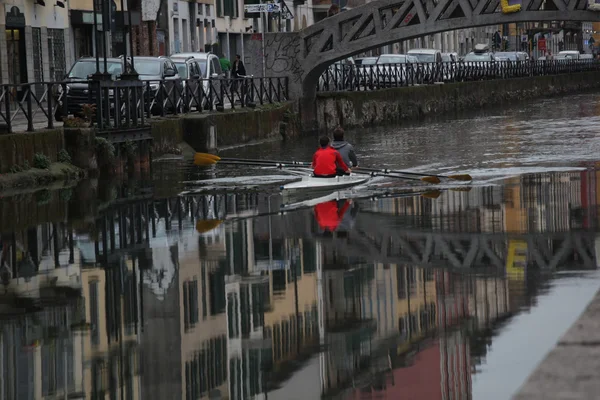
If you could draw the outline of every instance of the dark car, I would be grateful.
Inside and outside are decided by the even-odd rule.
[[[82,110],[82,104],[91,104],[96,103],[96,95],[90,88],[89,79],[97,72],[96,67],[96,59],[92,57],[83,57],[75,62],[65,77],[63,84],[57,87],[55,94],[59,105],[55,114],[56,121],[61,121],[64,115],[80,115]],[[106,72],[108,72],[113,80],[118,78],[123,73],[125,64],[124,59],[120,58],[108,58],[106,64]],[[100,61],[100,72],[105,73],[104,60]],[[66,111],[64,106],[66,101]]]
[[[183,110],[183,84],[180,78],[177,67],[170,58],[161,56],[162,57],[135,57],[134,62],[135,71],[139,74],[139,79],[145,82],[146,107],[149,107],[153,113],[160,113],[163,108],[170,111]]]

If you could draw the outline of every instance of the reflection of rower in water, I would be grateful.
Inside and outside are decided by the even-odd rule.
[[[345,164],[339,152],[331,147],[329,144],[330,140],[326,135],[320,138],[320,144],[321,148],[314,153],[312,162],[313,174],[315,177],[332,178],[337,176],[337,167],[340,167],[346,175],[351,172],[350,168]]]
[[[314,211],[316,219],[324,235],[329,235],[338,230],[338,235],[343,232],[346,233],[351,230],[354,224],[354,219],[358,211],[358,207],[354,206],[352,200],[333,200],[321,203],[314,206]],[[347,211],[351,208],[350,212]]]

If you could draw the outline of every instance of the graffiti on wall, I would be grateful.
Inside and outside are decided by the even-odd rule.
[[[291,83],[298,83],[302,81],[303,69],[299,57],[301,53],[300,44],[300,37],[295,33],[277,33],[273,34],[267,34],[265,38],[265,51],[266,55],[265,59],[266,69],[268,74],[270,73],[276,76],[289,76]]]

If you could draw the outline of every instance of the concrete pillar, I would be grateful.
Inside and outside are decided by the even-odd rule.
[[[8,71],[8,65],[7,56],[8,52],[6,38],[6,34],[0,34],[0,82],[4,84],[9,84]],[[0,33],[5,33],[5,25],[0,25]]]
[[[50,76],[49,67],[49,59],[48,36],[48,32],[47,27],[41,27],[41,34],[40,34],[42,57],[42,64],[44,80],[49,81],[54,81],[53,77]],[[71,66],[69,65],[66,67],[68,68]]]
[[[27,82],[34,82],[34,70],[33,66],[34,64],[33,53],[32,26],[26,26],[24,30],[25,38],[26,53],[27,71]]]

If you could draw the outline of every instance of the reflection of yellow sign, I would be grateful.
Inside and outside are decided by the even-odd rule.
[[[506,265],[506,272],[508,278],[521,280],[524,279],[527,257],[527,242],[520,240],[510,240],[509,242],[507,258]]]
[[[509,5],[508,0],[501,0],[500,3],[502,11],[505,14],[513,13],[518,12],[521,10],[521,4],[519,4]]]

